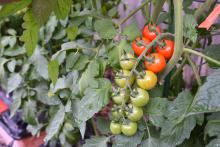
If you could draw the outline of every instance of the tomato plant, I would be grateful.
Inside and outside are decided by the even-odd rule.
[[[218,21],[212,26],[218,15],[217,1],[213,0],[202,1],[188,0],[134,1],[108,0],[52,0],[48,1],[38,0],[3,0],[0,10],[0,89],[6,92],[13,102],[10,106],[10,115],[14,117],[17,113],[22,114],[21,118],[27,125],[23,128],[32,135],[37,135],[46,131],[45,145],[54,147],[56,142],[62,146],[111,146],[153,146],[204,146],[211,147],[219,145],[220,136],[219,132],[220,124],[220,95],[219,90],[220,86],[219,25]],[[210,30],[202,29],[200,24],[207,24]],[[206,23],[211,19],[211,23]]]

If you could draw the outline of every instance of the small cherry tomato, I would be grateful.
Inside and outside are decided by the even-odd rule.
[[[127,90],[119,89],[115,91],[114,90],[112,97],[112,98],[114,102],[115,103],[119,105],[121,105],[124,100],[125,103],[128,102],[129,98],[129,92],[128,94]]]
[[[147,91],[143,89],[139,88],[137,88],[137,90],[132,91],[130,98],[133,105],[137,107],[141,107],[146,105],[148,103],[149,99],[149,95]]]
[[[134,106],[131,104],[129,104],[128,107],[127,116],[129,120],[135,122],[140,120],[143,116],[143,109],[139,107]]]
[[[126,86],[126,82],[128,78],[130,75],[130,71],[126,70],[120,70],[117,74],[116,72],[115,81],[116,83],[119,87],[124,88]],[[135,77],[133,74],[130,78],[129,83],[131,85],[134,83]]]
[[[149,90],[155,87],[157,83],[157,78],[156,74],[151,71],[146,70],[144,75],[142,76],[144,77],[138,77],[137,80],[137,84],[140,88],[144,89]]]
[[[172,57],[174,50],[174,41],[170,40],[165,40],[160,43],[162,44],[159,44],[156,48],[157,53],[158,53],[164,56],[166,60],[167,59],[170,59]]]
[[[159,26],[153,25],[149,25],[145,26],[142,33],[143,37],[151,41],[155,39],[157,37],[157,33],[161,33],[161,30]]]
[[[121,129],[123,134],[127,136],[133,136],[137,131],[137,123],[135,122],[130,122],[132,121],[122,124]]]
[[[121,129],[121,124],[113,122],[111,122],[110,125],[110,130],[112,133],[112,134],[116,135],[121,134],[122,128]]]
[[[134,56],[130,53],[129,53],[122,55],[120,59],[120,64],[121,68],[125,70],[129,70],[132,69],[136,62],[136,60]]]
[[[159,73],[160,72],[164,70],[162,69],[164,69],[166,65],[166,61],[164,57],[161,55],[157,53],[153,53],[147,56],[147,60],[144,62],[146,69],[151,71],[155,73]],[[148,60],[150,61],[147,61]]]
[[[138,56],[140,56],[143,51],[145,50],[145,46],[138,43],[138,42],[142,40],[147,46],[150,42],[148,39],[144,38],[137,37],[139,38],[135,38],[137,39],[132,42],[132,46],[134,53]],[[148,49],[148,50],[146,54],[149,54],[152,50],[152,48]]]
[[[111,116],[113,120],[119,120],[124,114],[124,112],[119,108],[117,109],[112,109],[111,112]]]

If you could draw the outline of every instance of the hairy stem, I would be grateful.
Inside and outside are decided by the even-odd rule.
[[[200,52],[187,48],[183,48],[183,51],[186,52],[197,55],[198,56],[202,57],[207,60],[213,63],[215,63],[215,64],[220,66],[220,61],[214,59],[208,56],[207,56]]]
[[[195,64],[190,57],[188,53],[185,53],[185,55],[189,63],[192,68],[193,71],[198,85],[201,86],[202,85],[202,81],[201,81],[199,73]]]
[[[159,82],[162,83],[163,83],[164,78],[166,77],[176,64],[180,58],[182,54],[183,50],[183,24],[182,7],[182,1],[178,0],[173,0],[174,4],[174,11],[175,29],[175,37],[174,35],[175,41],[175,46],[174,53],[172,57],[168,63],[165,70],[163,72],[160,76]]]
[[[130,13],[124,18],[119,22],[119,26],[126,22],[129,18],[130,18],[137,12],[141,9],[147,4],[148,4],[150,0],[148,0],[144,2]]]

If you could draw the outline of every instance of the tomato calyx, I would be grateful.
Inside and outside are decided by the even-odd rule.
[[[153,24],[151,24],[149,25],[148,26],[149,31],[153,32],[157,35],[160,33],[158,32],[155,25]]]
[[[147,62],[151,64],[153,64],[155,60],[155,56],[148,55],[146,58],[146,56],[144,57]]]
[[[132,90],[130,94],[130,96],[134,97],[132,98],[136,98],[136,97],[138,94],[137,88],[136,88]]]
[[[164,47],[168,44],[166,44],[165,40],[161,40],[158,42],[158,46],[159,46],[161,50],[164,50]]]

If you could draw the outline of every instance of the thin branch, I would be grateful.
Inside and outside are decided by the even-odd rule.
[[[147,4],[151,1],[150,0],[146,0],[148,1],[143,2],[140,6],[135,9],[124,18],[119,22],[119,26],[123,24],[124,23],[137,12],[141,9]]]
[[[195,64],[190,57],[188,53],[185,53],[185,55],[188,61],[191,66],[195,76],[197,82],[200,87],[202,84],[202,80],[201,82],[200,76],[198,72],[197,68]]]
[[[184,58],[180,65],[172,76],[171,79],[171,81],[179,74],[185,64],[186,60],[186,58]]]

